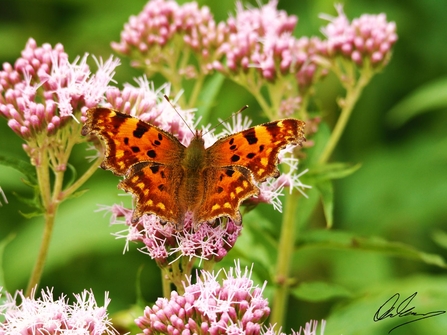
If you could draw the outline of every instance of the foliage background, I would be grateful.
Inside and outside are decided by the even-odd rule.
[[[399,39],[395,46],[392,61],[365,89],[333,158],[334,161],[361,163],[362,167],[353,175],[335,182],[335,222],[333,230],[367,238],[375,236],[391,241],[404,243],[425,252],[446,257],[447,235],[447,130],[447,31],[445,27],[445,4],[441,1],[363,1],[344,1],[345,12],[350,20],[364,13],[386,13],[388,20],[396,22]],[[412,303],[420,313],[447,308],[447,277],[444,269],[410,258],[408,253],[394,254],[389,249],[384,252],[361,247],[331,248],[324,246],[297,250],[294,275],[299,283],[322,282],[320,289],[307,294],[306,299],[290,298],[286,332],[292,327],[296,329],[310,319],[328,318],[327,334],[383,334],[400,322],[388,320],[375,324],[371,319],[379,306],[394,293],[400,292],[404,298],[417,291],[419,295]],[[129,197],[119,196],[116,187],[118,179],[109,172],[100,171],[84,186],[90,190],[81,197],[67,201],[60,209],[42,286],[54,286],[55,295],[76,293],[91,287],[100,301],[102,292],[109,291],[112,299],[111,313],[129,308],[136,301],[137,283],[141,284],[143,296],[148,301],[154,301],[161,293],[158,267],[132,245],[129,252],[122,254],[125,240],[116,240],[109,234],[122,228],[108,225],[109,217],[96,211],[98,204],[130,203]],[[110,42],[119,40],[120,31],[130,15],[138,13],[145,4],[144,0],[110,1],[66,0],[18,0],[2,2],[0,14],[0,62],[14,62],[30,36],[40,45],[45,42],[63,44],[71,59],[86,52],[106,58],[112,53]],[[0,207],[0,240],[15,238],[5,247],[2,261],[4,281],[9,291],[25,288],[38,248],[43,226],[41,218],[25,219],[17,211],[27,211],[13,194],[30,195],[32,191],[20,181],[21,175],[14,170],[0,165],[0,184],[10,202]],[[321,13],[335,14],[332,0],[303,1],[280,1],[278,7],[300,18],[295,35],[320,35],[318,29],[327,23],[317,17]],[[256,103],[233,83],[227,82],[215,107],[216,118],[227,115],[249,103],[256,112]],[[342,92],[333,77],[328,77],[319,88],[320,107],[326,121],[332,125],[337,114],[336,97]],[[440,334],[447,326],[447,316],[443,315],[396,329],[392,334]],[[7,126],[6,122],[0,119],[0,155],[28,159],[21,147],[22,142]],[[210,7],[217,21],[224,20],[234,9],[233,1],[198,1]],[[120,86],[141,74],[130,67],[127,59],[123,59],[115,77]],[[306,229],[307,233],[318,232],[326,227],[321,209],[317,206]],[[87,152],[82,148],[78,148],[71,163],[82,171]],[[308,301],[310,296],[318,297],[328,291],[327,300]],[[392,110],[401,101],[410,97],[414,99]],[[245,220],[257,220],[255,213]]]

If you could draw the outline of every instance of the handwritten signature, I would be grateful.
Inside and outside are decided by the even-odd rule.
[[[424,313],[418,313],[414,311],[414,307],[409,307],[409,305],[416,296],[418,292],[416,292],[411,295],[405,299],[396,307],[395,306],[398,302],[400,298],[400,294],[398,292],[391,297],[383,304],[382,304],[374,315],[373,320],[376,322],[383,320],[387,318],[402,317],[413,316],[417,316],[418,318],[412,320],[401,324],[396,326],[389,330],[388,334],[395,329],[404,325],[424,319],[440,315],[446,313],[446,311],[435,311]]]

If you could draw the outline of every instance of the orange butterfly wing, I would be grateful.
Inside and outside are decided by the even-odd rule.
[[[277,177],[279,173],[277,167],[279,151],[288,145],[301,145],[304,140],[304,122],[294,119],[284,119],[262,124],[234,134],[229,135],[219,140],[207,149],[207,164],[209,168],[204,171],[205,185],[209,185],[205,189],[202,203],[194,215],[195,219],[198,223],[211,220],[221,216],[229,216],[237,223],[241,222],[239,210],[240,203],[249,197],[259,194],[259,190],[253,181],[262,182],[269,177]]]
[[[185,148],[173,135],[153,125],[147,123],[131,116],[108,108],[93,108],[87,111],[88,118],[82,130],[82,135],[94,134],[101,138],[104,142],[106,147],[105,160],[100,166],[105,169],[109,169],[118,175],[125,175],[131,166],[137,163],[144,162],[149,162],[158,163],[166,165],[174,165],[178,163],[178,159],[183,155]]]
[[[277,167],[279,151],[289,145],[301,145],[304,140],[304,122],[294,119],[283,119],[262,124],[234,134],[232,134],[220,139],[209,148],[207,150],[209,164],[214,167],[238,166],[246,168],[253,173],[253,178],[258,182],[263,182],[269,177],[277,177],[279,174]]]
[[[204,222],[213,220],[222,216],[227,216],[231,218],[235,224],[240,224],[242,221],[239,209],[240,203],[244,200],[252,196],[259,194],[259,189],[253,183],[251,173],[247,170],[236,167],[218,168],[211,167],[206,169],[203,173],[205,184],[203,199],[200,205],[193,214],[193,219],[196,226]]]
[[[117,187],[136,195],[136,206],[133,216],[134,222],[145,213],[152,213],[167,221],[177,222],[183,214],[177,192],[183,177],[183,171],[178,165],[184,154],[185,148],[174,136],[155,126],[149,124],[131,116],[108,108],[93,108],[87,111],[88,118],[82,130],[82,135],[95,134],[104,141],[106,149],[105,158],[100,167],[108,169],[118,175],[126,175]]]

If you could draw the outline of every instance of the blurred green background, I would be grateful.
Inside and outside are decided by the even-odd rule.
[[[412,246],[421,251],[446,257],[447,237],[447,60],[446,2],[442,1],[370,1],[344,1],[345,12],[350,20],[364,13],[386,13],[388,20],[396,22],[399,39],[395,46],[391,62],[365,89],[332,160],[363,164],[355,174],[335,182],[335,222],[333,230],[367,238],[374,236]],[[287,323],[282,330],[296,329],[310,319],[328,318],[326,334],[386,334],[391,327],[405,321],[389,320],[373,324],[372,317],[377,307],[393,294],[399,291],[404,298],[418,290],[418,295],[413,304],[419,313],[447,308],[447,278],[445,269],[389,252],[353,250],[348,248],[305,248],[296,253],[295,276],[299,283],[321,281],[340,288],[341,292],[323,301],[311,301],[294,297],[290,299]],[[109,226],[109,215],[96,211],[99,204],[130,203],[130,198],[120,196],[116,186],[118,179],[109,172],[99,170],[85,186],[89,191],[81,197],[69,200],[61,206],[41,286],[54,287],[55,295],[77,293],[86,288],[92,288],[101,304],[103,291],[110,291],[112,313],[129,308],[136,300],[136,283],[141,283],[144,299],[154,301],[161,293],[158,267],[133,245],[123,256],[125,240],[115,238],[110,234],[122,230],[125,226]],[[146,2],[142,0],[110,1],[68,0],[17,0],[2,2],[0,14],[0,62],[14,63],[29,37],[33,37],[38,45],[62,43],[71,60],[87,52],[106,59],[112,52],[110,42],[119,40],[120,31],[130,15],[139,13]],[[10,202],[0,207],[0,239],[14,237],[4,250],[2,263],[4,280],[9,291],[25,288],[37,252],[43,228],[42,218],[24,219],[18,211],[28,211],[13,194],[30,195],[32,191],[21,182],[21,174],[12,169],[0,165],[0,184]],[[319,28],[327,23],[317,16],[321,13],[336,15],[332,1],[307,1],[279,1],[278,7],[300,17],[295,36],[320,35]],[[227,81],[215,111],[217,116],[228,115],[245,104],[255,105],[250,96]],[[337,115],[336,97],[343,92],[331,76],[320,85],[318,93],[325,120],[332,125]],[[447,326],[447,314],[395,329],[392,334],[443,334]],[[0,155],[28,159],[22,149],[22,141],[8,128],[5,120],[0,118]],[[229,12],[234,13],[234,1],[198,1],[210,7],[217,21],[226,19]],[[123,59],[115,77],[119,86],[142,73],[129,67],[128,59]],[[324,216],[318,206],[306,231],[317,231],[325,228]],[[85,166],[86,147],[78,147],[71,162],[81,169]]]

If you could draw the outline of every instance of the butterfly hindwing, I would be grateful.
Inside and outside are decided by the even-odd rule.
[[[205,181],[205,188],[202,202],[196,211],[193,213],[195,222],[199,224],[205,221],[210,221],[222,216],[228,216],[237,224],[241,224],[241,219],[239,211],[240,203],[244,200],[259,193],[259,189],[253,184],[251,173],[247,169],[239,167],[233,168],[217,168],[211,167],[204,170],[203,176]]]
[[[136,206],[133,215],[133,221],[135,221],[144,214],[154,214],[166,221],[176,223],[181,219],[182,213],[186,210],[179,201],[177,192],[181,183],[182,177],[174,167],[145,162],[133,165],[130,169],[127,177],[120,182],[118,187],[135,195],[135,202]]]

